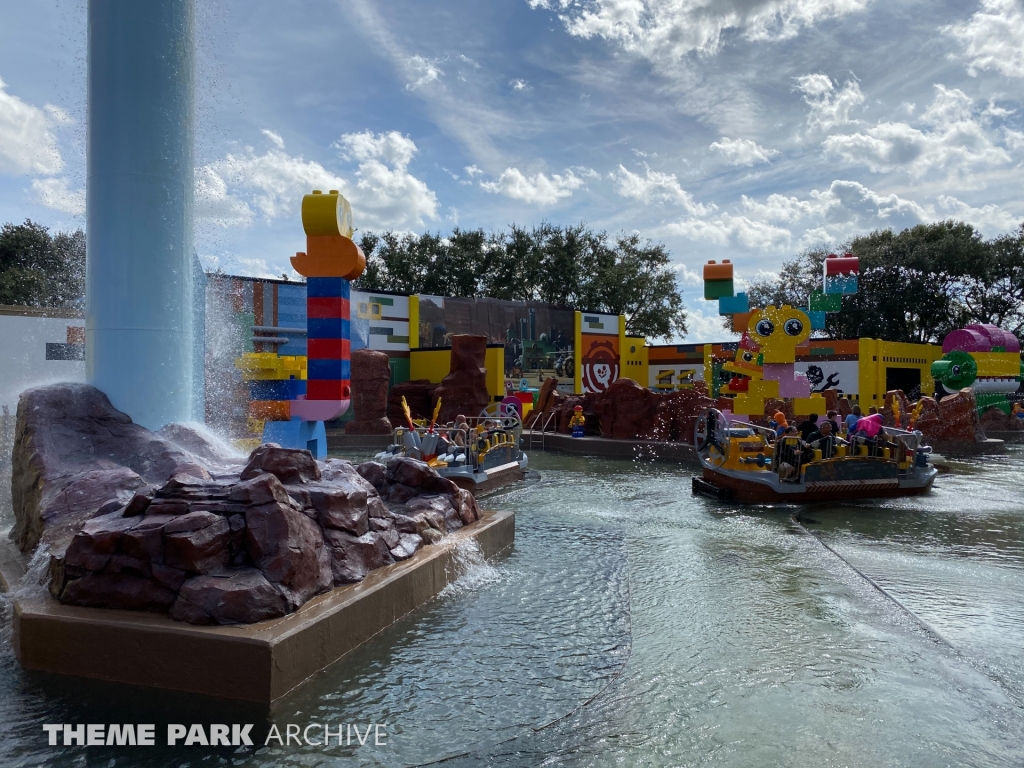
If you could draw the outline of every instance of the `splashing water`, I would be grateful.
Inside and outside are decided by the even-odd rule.
[[[455,547],[452,567],[455,577],[438,595],[442,599],[467,594],[501,582],[507,575],[503,569],[487,562],[479,545],[474,539],[461,543]]]

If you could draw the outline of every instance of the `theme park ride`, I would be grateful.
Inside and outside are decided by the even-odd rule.
[[[511,481],[523,479],[529,458],[520,448],[522,424],[516,410],[499,403],[490,404],[479,416],[466,418],[446,427],[436,423],[442,405],[439,399],[429,423],[414,420],[403,397],[405,424],[395,429],[392,445],[375,456],[376,460],[386,463],[397,455],[423,460],[440,475],[475,493],[485,492]]]
[[[710,408],[699,414],[694,429],[694,447],[702,467],[702,476],[693,478],[693,492],[746,503],[819,501],[922,494],[930,489],[938,470],[928,464],[929,451],[920,432],[881,425],[881,416],[862,419],[848,439],[831,434],[831,425],[812,435],[778,434],[774,429],[735,418],[731,413],[763,417],[767,398],[789,402],[798,414],[825,414],[825,399],[819,394],[813,394],[807,377],[794,371],[797,346],[808,339],[812,329],[824,327],[825,312],[841,310],[841,297],[857,292],[858,260],[850,254],[825,259],[823,290],[812,292],[807,310],[786,305],[751,309],[745,293],[734,294],[732,263],[705,265],[705,299],[718,299],[720,314],[733,316],[733,323],[746,331],[730,370],[733,377],[722,394],[732,395],[732,413]]]

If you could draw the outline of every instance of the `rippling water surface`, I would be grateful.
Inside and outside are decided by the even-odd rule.
[[[437,598],[280,701],[271,712],[192,697],[25,674],[11,654],[8,616],[0,656],[0,765],[418,765],[442,760],[445,766],[1021,766],[1024,755],[1024,447],[1012,447],[1008,458],[951,462],[930,496],[909,500],[804,508],[794,523],[791,508],[745,509],[691,496],[689,467],[531,455],[537,476],[489,499],[487,505],[517,512],[516,545],[502,557],[483,564],[471,549],[462,551],[464,576]],[[388,746],[224,748],[47,748],[43,722],[205,722],[312,723],[387,723]]]

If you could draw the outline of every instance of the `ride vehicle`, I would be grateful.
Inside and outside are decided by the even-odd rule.
[[[921,432],[884,427],[874,439],[854,435],[850,441],[836,440],[834,455],[826,457],[821,449],[794,436],[785,435],[776,438],[773,430],[755,424],[729,420],[714,408],[703,411],[697,420],[694,431],[694,446],[702,468],[702,476],[692,478],[693,493],[744,503],[801,503],[915,495],[926,493],[932,486],[938,470],[927,462],[931,449],[924,444]]]

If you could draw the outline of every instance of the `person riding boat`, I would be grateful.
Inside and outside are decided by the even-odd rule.
[[[776,437],[780,437],[789,426],[785,413],[781,411],[776,411],[773,415],[772,419],[776,433]]]
[[[862,413],[859,405],[854,405],[852,408],[851,413],[846,416],[845,421],[846,431],[847,435],[851,435],[855,432],[857,423],[862,416]]]
[[[862,439],[869,447],[869,451],[873,455],[878,442],[878,437],[882,430],[883,424],[883,417],[878,412],[859,419],[854,430],[854,437]]]
[[[810,456],[805,458],[805,462],[814,458],[813,449],[820,449],[823,459],[830,459],[835,455],[837,446],[842,441],[833,430],[832,422],[828,421],[823,421],[820,426],[818,431],[814,433],[805,441],[810,452]]]
[[[800,446],[799,433],[795,426],[787,426],[777,438],[774,463],[777,468],[780,480],[795,479],[800,461]]]
[[[818,431],[818,414],[811,413],[805,421],[800,423],[797,427],[801,435],[801,438],[806,442],[810,435]]]

